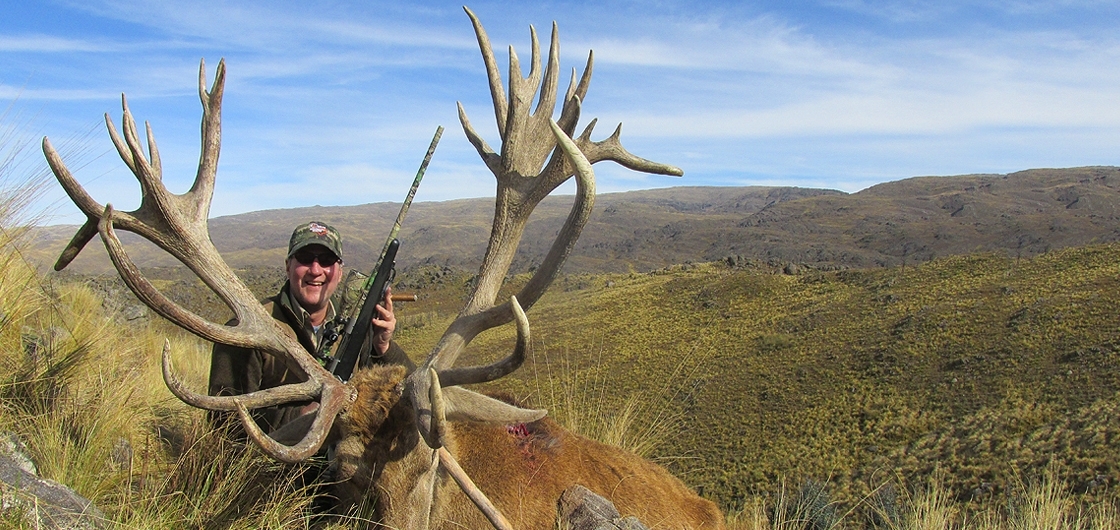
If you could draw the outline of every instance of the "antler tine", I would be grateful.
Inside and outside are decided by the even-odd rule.
[[[540,48],[537,33],[534,26],[530,24],[531,52],[530,73],[525,79],[527,86],[531,87],[530,94],[535,94],[542,78],[540,55]],[[513,78],[513,72],[517,72],[520,76],[520,67],[513,69],[511,64],[511,78]],[[512,45],[510,48],[512,53]]]
[[[482,55],[487,74],[495,112],[495,116],[499,130],[504,132],[507,119],[507,103],[501,77],[489,38],[477,17],[468,7],[464,6],[465,11],[471,20]]]
[[[354,400],[349,388],[340,384],[336,386],[324,387],[320,401],[321,405],[306,436],[293,446],[282,445],[264,433],[250,415],[244,403],[236,400],[238,414],[249,437],[271,456],[285,463],[298,463],[316,454],[326,440],[334,420],[345,406]]]
[[[558,122],[561,127],[569,136],[573,136],[575,127],[579,117],[580,103],[584,98],[589,87],[591,76],[593,72],[593,51],[589,51],[588,58],[578,84],[576,82],[576,73],[573,67],[572,75]]]
[[[621,122],[610,137],[602,141],[596,142],[590,140],[590,134],[597,121],[593,119],[577,141],[580,149],[592,163],[607,160],[613,161],[630,169],[647,173],[660,174],[670,176],[683,176],[683,170],[675,166],[655,162],[633,155],[621,145],[620,137],[622,126]]]
[[[165,341],[161,364],[163,377],[166,385],[173,395],[188,404],[197,408],[214,411],[236,411],[239,403],[250,409],[266,407],[312,399],[319,395],[320,386],[315,380],[309,380],[302,383],[286,385],[234,396],[211,396],[191,391],[182,380],[174,374],[170,355],[171,351],[169,342]]]
[[[157,145],[152,128],[149,122],[145,121],[145,128],[149,151],[149,157],[150,163],[156,173],[162,175],[162,164]]]
[[[465,133],[469,141],[476,149],[486,165],[495,174],[501,173],[501,158],[475,130],[471,124],[464,108],[461,102],[457,102],[459,118]]]
[[[522,76],[518,57],[512,44],[509,48],[509,92],[507,118],[505,124],[499,124],[499,130],[502,141],[501,154],[502,174],[513,173],[517,174],[522,168],[516,164],[522,159],[518,156],[521,152],[520,146],[524,129],[522,125],[530,115],[530,110],[532,103],[532,96],[538,87]],[[535,60],[539,54],[537,47],[535,30],[530,26],[533,44],[532,56]],[[529,172],[520,172],[521,175],[531,174],[534,168],[529,168]],[[531,70],[538,70],[534,65]]]
[[[79,229],[60,255],[54,266],[54,270],[59,271],[65,268],[80,252],[84,247],[97,233],[97,226],[100,213],[104,210],[104,206],[95,201],[75,179],[47,137],[43,137],[42,148],[48,163],[60,184],[72,201],[86,216],[87,220]]]
[[[606,160],[612,161],[630,169],[647,173],[671,176],[682,176],[684,171],[673,165],[658,163],[632,154],[622,146],[620,139],[622,124],[618,125],[612,135],[604,140],[597,142],[591,140],[590,136],[598,121],[594,118],[575,141],[580,150],[592,164]],[[552,188],[548,188],[549,192],[568,178],[574,170],[568,157],[557,151],[553,155],[539,179],[552,183]],[[578,119],[578,96],[572,106]]]
[[[559,45],[558,26],[554,20],[552,27],[548,61],[544,73],[540,96],[535,114],[543,113],[550,118],[555,108],[557,90],[559,82]]]
[[[215,71],[215,79],[210,91],[206,91],[205,61],[200,61],[199,80],[199,97],[203,104],[203,115],[201,127],[201,148],[199,165],[195,181],[189,193],[204,198],[205,207],[197,212],[203,220],[207,218],[213,191],[220,149],[221,135],[220,123],[221,117],[221,103],[224,92],[225,68],[224,59],[221,59]]]
[[[508,303],[508,307],[517,326],[517,342],[513,352],[505,358],[490,365],[474,367],[445,370],[439,373],[439,380],[442,386],[454,386],[492,381],[500,378],[513,372],[523,364],[529,347],[530,339],[530,331],[528,319],[515,295]]]
[[[159,210],[166,210],[170,206],[163,200],[169,193],[162,189],[162,173],[158,163],[158,154],[155,158],[156,163],[150,163],[143,153],[143,146],[137,133],[135,120],[128,107],[126,98],[122,93],[122,129],[124,133],[124,138],[123,142],[109,120],[109,132],[117,149],[119,154],[135,175],[142,189],[141,207],[132,213],[139,218],[149,217],[145,221],[149,223],[153,220],[148,212],[151,207],[145,208],[144,203],[150,200],[156,200]],[[154,138],[146,121],[146,126],[148,130],[149,150],[158,153],[158,149],[154,146]]]

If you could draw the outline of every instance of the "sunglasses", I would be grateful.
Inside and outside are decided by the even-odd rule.
[[[305,252],[301,251],[294,254],[292,257],[299,263],[306,266],[311,264],[316,261],[324,268],[332,266],[342,260],[339,257],[330,252],[317,253],[311,252]]]

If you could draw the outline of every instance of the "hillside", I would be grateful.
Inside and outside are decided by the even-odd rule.
[[[948,177],[919,177],[879,185],[851,194],[830,190],[778,187],[682,187],[600,195],[591,219],[567,265],[567,272],[643,272],[686,262],[753,259],[782,264],[792,263],[819,268],[859,268],[919,263],[937,257],[980,251],[1003,251],[1018,257],[1071,246],[1120,240],[1120,167],[1088,167],[1068,169],[1039,169],[1004,175],[972,175]],[[348,207],[315,207],[257,212],[211,219],[211,239],[234,268],[280,264],[292,226],[312,218],[335,224],[346,237],[348,265],[369,271],[400,204],[380,203]],[[493,206],[492,198],[414,203],[402,232],[401,267],[430,264],[475,270],[485,249]],[[528,227],[514,270],[524,270],[539,262],[569,209],[570,197],[550,197],[540,205]],[[52,264],[75,230],[71,225],[39,228],[31,255],[39,263]],[[111,273],[103,248],[92,244],[71,266],[77,273],[98,274]],[[172,259],[147,244],[134,243],[134,260],[143,267],[174,266]]]
[[[1027,260],[990,253],[941,258],[916,267],[782,274],[764,267],[731,268],[721,263],[679,267],[643,274],[569,276],[529,312],[535,339],[534,359],[502,386],[563,416],[565,403],[576,393],[616,416],[630,404],[638,404],[645,419],[675,419],[656,454],[727,509],[740,506],[754,495],[775,495],[784,481],[792,485],[808,478],[829,482],[836,497],[851,504],[893,477],[918,485],[939,468],[951,493],[964,501],[997,498],[1053,466],[1073,491],[1094,497],[1113,494],[1120,472],[1120,332],[1120,243],[1067,249]],[[446,311],[421,304],[403,306],[401,340],[413,352],[426,352],[450,316]],[[462,363],[497,358],[514,343],[511,329],[477,339]]]

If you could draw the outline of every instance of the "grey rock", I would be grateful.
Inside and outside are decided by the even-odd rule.
[[[23,512],[35,528],[66,530],[84,530],[101,528],[107,519],[91,502],[65,486],[54,481],[40,478],[33,463],[26,453],[25,447],[15,434],[3,433],[0,437],[0,509],[7,513]]]
[[[147,306],[136,304],[129,305],[122,309],[120,316],[129,322],[146,318],[148,315],[148,310]]]
[[[0,438],[0,456],[7,458],[21,470],[29,474],[37,476],[38,472],[37,468],[33,461],[28,457],[26,447],[16,434],[8,433],[4,433]]]
[[[637,518],[630,516],[622,518],[616,507],[605,498],[580,485],[575,485],[566,490],[561,496],[559,502],[559,516],[561,523],[561,527],[570,530],[649,530]]]

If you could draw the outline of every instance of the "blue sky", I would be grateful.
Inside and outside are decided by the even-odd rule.
[[[507,46],[512,44],[525,64],[530,56],[529,24],[536,26],[545,48],[552,20],[559,24],[563,81],[595,51],[595,70],[580,125],[598,116],[597,140],[623,122],[623,143],[633,153],[684,168],[683,179],[637,174],[606,162],[596,165],[599,192],[687,185],[788,185],[857,191],[876,183],[915,176],[1013,172],[1027,168],[1120,164],[1120,6],[1116,2],[1058,1],[939,2],[838,0],[814,2],[478,2],[469,4],[485,25],[505,71]],[[186,6],[154,1],[104,0],[20,2],[5,0],[0,19],[0,104],[7,127],[34,144],[27,150],[39,164],[38,139],[49,136],[96,199],[129,210],[139,203],[138,187],[113,150],[102,125],[105,111],[119,124],[122,91],[138,121],[150,121],[160,148],[167,187],[178,193],[188,188],[198,163],[200,106],[196,90],[199,60],[205,57],[209,78],[221,57],[227,62],[222,151],[212,215],[315,205],[343,205],[402,200],[437,124],[447,129],[416,200],[432,201],[493,195],[493,179],[463,135],[454,104],[462,102],[476,128],[494,146],[499,145],[485,74],[469,20],[458,3],[354,1],[318,2],[195,1]],[[80,222],[76,209],[53,187],[45,200],[57,222]]]

